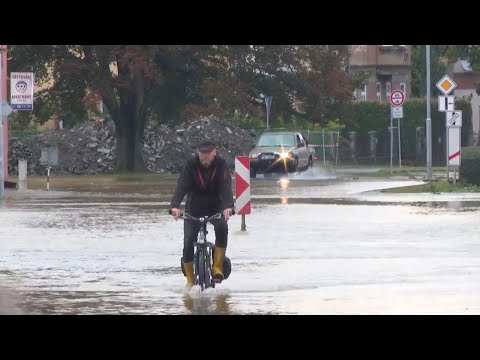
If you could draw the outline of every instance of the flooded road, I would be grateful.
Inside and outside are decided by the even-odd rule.
[[[241,217],[236,216],[231,220],[227,254],[232,260],[232,275],[213,291],[200,294],[194,290],[185,294],[185,280],[179,266],[182,249],[183,223],[172,220],[167,214],[172,182],[153,194],[48,192],[32,191],[26,197],[7,200],[0,205],[0,313],[57,314],[415,314],[480,314],[480,242],[478,234],[478,220],[480,213],[480,198],[474,194],[419,195],[385,194],[370,191],[403,185],[415,185],[418,181],[337,181],[326,176],[317,178],[263,179],[252,181],[253,213],[246,218],[247,232],[240,232]],[[209,239],[213,241],[213,230]]]

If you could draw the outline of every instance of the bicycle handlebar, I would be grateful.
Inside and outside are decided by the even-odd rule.
[[[187,213],[184,213],[182,212],[180,217],[178,218],[185,220],[189,220],[203,223],[207,223],[211,221],[212,220],[220,219],[224,216],[223,215],[222,213],[217,213],[209,217],[204,217],[198,218],[194,217]],[[169,212],[170,216],[172,214],[171,210],[170,208]],[[234,210],[232,210],[232,215],[235,214]]]
[[[196,218],[186,213],[185,214],[181,214],[183,215],[179,217],[185,220],[190,220],[194,221],[207,223],[211,221],[212,220],[220,219],[224,216],[223,215],[222,213],[218,213],[213,215],[210,217],[206,217]]]

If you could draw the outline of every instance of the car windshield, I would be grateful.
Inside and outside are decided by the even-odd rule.
[[[292,134],[264,134],[266,135],[262,135],[259,141],[257,146],[262,147],[272,147],[279,146],[290,147],[294,147],[295,145],[295,136]]]

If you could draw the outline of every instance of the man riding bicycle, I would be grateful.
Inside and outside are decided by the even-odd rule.
[[[183,199],[187,195],[185,211],[195,217],[211,216],[222,211],[224,218],[210,221],[215,228],[215,242],[214,259],[212,272],[214,281],[219,284],[224,278],[223,269],[228,237],[228,227],[227,222],[232,215],[233,203],[233,195],[231,187],[231,178],[226,161],[217,155],[216,145],[211,141],[206,140],[197,145],[197,153],[195,157],[187,161],[179,178],[171,203],[171,214],[177,219],[181,216],[180,205]],[[187,287],[194,286],[194,270],[193,266],[194,250],[194,244],[200,229],[197,223],[189,221],[184,221],[184,240],[183,257],[184,269],[187,280]]]

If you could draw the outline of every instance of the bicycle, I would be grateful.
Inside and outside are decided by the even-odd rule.
[[[212,276],[212,262],[214,249],[215,245],[212,243],[207,241],[206,235],[208,234],[207,225],[210,221],[222,218],[222,214],[218,213],[210,217],[204,217],[196,218],[186,213],[180,216],[179,218],[187,221],[194,221],[200,223],[200,228],[198,233],[197,240],[194,244],[195,251],[194,254],[194,269],[195,285],[199,285],[202,291],[208,288],[215,288],[215,283]],[[231,272],[231,263],[229,258],[225,256],[223,265],[224,281],[228,278]],[[181,262],[182,273],[185,275],[183,263],[183,256]]]

